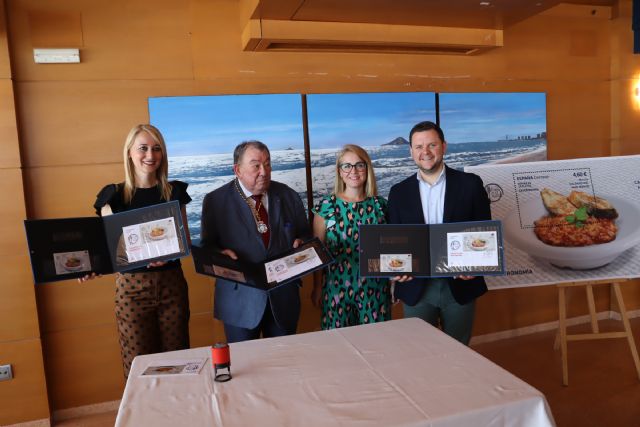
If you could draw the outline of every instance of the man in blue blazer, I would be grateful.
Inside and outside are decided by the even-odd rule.
[[[203,201],[201,221],[201,239],[203,243],[216,249],[232,258],[257,263],[297,246],[312,235],[301,199],[295,191],[282,183],[271,181],[270,153],[266,145],[258,141],[246,141],[237,146],[234,151],[234,167],[235,179],[206,195]],[[242,285],[232,281],[217,278],[214,299],[214,317],[222,321],[228,343],[260,338],[295,334],[300,311],[299,280],[268,291]]]
[[[434,123],[426,121],[415,125],[410,132],[410,153],[418,168],[417,172],[391,188],[388,201],[388,222],[392,224],[427,224],[487,220],[491,219],[490,203],[481,178],[476,175],[455,170],[446,166],[443,159],[447,146],[442,129]],[[463,343],[468,344],[471,337],[475,308],[475,299],[488,291],[483,277],[460,276],[452,279],[425,279],[403,276],[397,280],[395,288],[395,297],[403,302],[404,317],[418,317],[436,326],[440,326],[444,332]]]

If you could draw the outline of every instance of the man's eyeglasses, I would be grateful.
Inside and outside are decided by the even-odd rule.
[[[339,166],[340,170],[346,173],[350,172],[354,167],[356,171],[362,171],[366,170],[367,166],[366,162],[361,161],[354,164],[348,163],[341,163]]]

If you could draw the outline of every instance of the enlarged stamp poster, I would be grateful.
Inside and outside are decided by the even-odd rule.
[[[464,170],[480,175],[491,200],[492,218],[503,221],[506,276],[486,277],[489,288],[502,288],[560,283],[569,281],[640,277],[640,155],[615,157],[580,159],[468,167]]]

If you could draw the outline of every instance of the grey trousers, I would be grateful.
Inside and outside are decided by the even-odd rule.
[[[448,335],[468,346],[471,337],[475,310],[475,301],[462,305],[456,302],[451,293],[449,283],[444,279],[431,279],[427,285],[425,290],[420,300],[413,306],[409,306],[403,303],[404,315],[405,318],[414,317],[420,318],[428,322],[434,326],[439,327]]]

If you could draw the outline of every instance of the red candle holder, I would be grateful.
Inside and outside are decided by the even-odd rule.
[[[214,369],[214,380],[218,382],[224,382],[229,381],[232,377],[230,369],[230,350],[227,343],[217,343],[211,348],[212,356],[212,362]]]

